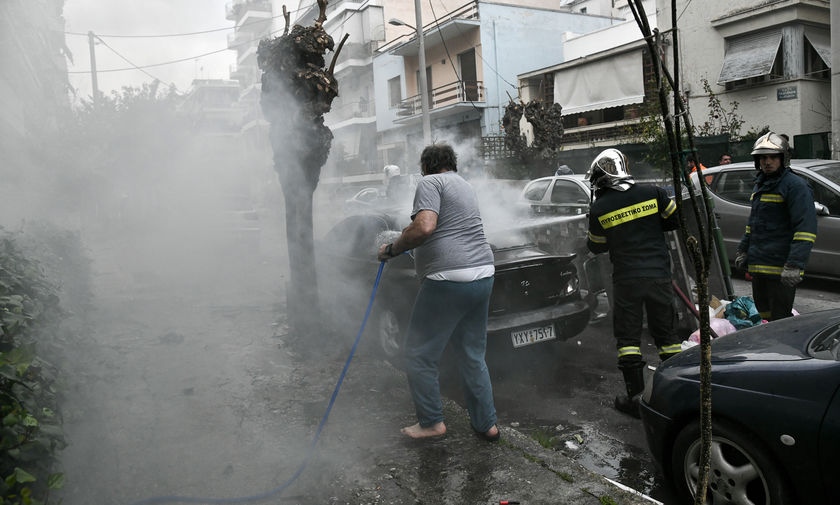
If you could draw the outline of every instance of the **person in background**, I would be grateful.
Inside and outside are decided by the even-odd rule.
[[[414,248],[416,270],[421,283],[407,328],[405,351],[406,372],[418,422],[400,431],[411,438],[423,438],[443,435],[446,431],[438,379],[438,364],[447,344],[451,344],[457,363],[472,427],[484,439],[494,441],[500,438],[489,372],[485,361],[486,331],[490,297],[494,280],[494,255],[485,237],[476,194],[471,186],[457,172],[457,157],[451,146],[444,144],[432,144],[423,150],[420,160],[422,178],[417,185],[411,217],[412,221],[394,242],[380,247],[377,259],[386,261]]]
[[[816,239],[817,225],[813,194],[807,182],[790,170],[790,148],[785,136],[770,132],[756,140],[752,152],[757,172],[751,198],[751,210],[743,237],[738,247],[735,259],[736,267],[749,273],[752,278],[752,289],[754,302],[763,319],[776,320],[791,316],[797,283],[801,282],[811,249]]]
[[[719,160],[718,165],[727,165],[732,163],[732,160],[731,155],[727,154],[729,153],[726,153],[722,154]]]
[[[573,170],[567,165],[563,164],[556,169],[555,176],[568,175],[572,175],[574,174]]]
[[[688,170],[689,168],[689,173],[693,173],[697,171],[698,163],[694,155],[689,155],[686,159],[686,163]],[[699,166],[700,169],[705,171],[706,167],[700,163]]]
[[[639,396],[644,389],[644,363],[640,347],[643,327],[643,311],[647,312],[648,328],[658,348],[660,359],[665,360],[681,351],[680,339],[675,332],[675,313],[671,282],[670,253],[664,232],[677,229],[676,206],[662,187],[635,184],[628,171],[626,157],[617,149],[606,149],[595,158],[587,175],[595,195],[589,216],[589,230],[587,246],[594,254],[609,252],[613,268],[613,325],[618,357],[618,367],[622,372],[626,388],[626,396],[617,396],[613,405],[618,411],[640,418],[638,407]]]

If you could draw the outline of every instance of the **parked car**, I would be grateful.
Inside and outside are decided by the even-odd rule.
[[[817,237],[805,269],[806,276],[840,279],[840,161],[795,159],[791,161],[791,170],[805,179],[813,191],[818,225]],[[714,201],[714,212],[721,230],[729,260],[733,263],[738,245],[744,233],[750,212],[750,198],[756,171],[753,162],[742,162],[710,168],[703,172]],[[693,179],[696,185],[697,178],[694,174]]]
[[[840,310],[829,310],[785,319],[738,331],[715,339],[712,343],[712,432],[711,467],[707,503],[741,505],[840,504],[840,490],[833,481],[840,473],[840,342]],[[655,459],[686,503],[691,503],[697,481],[700,446],[699,409],[699,350],[699,346],[687,350],[661,364],[646,386],[640,406],[647,442]]]
[[[590,307],[581,297],[577,270],[573,263],[574,254],[550,254],[531,244],[494,244],[491,238],[496,270],[488,323],[488,352],[515,352],[568,339],[578,334],[587,326],[590,316]],[[319,243],[319,270],[325,304],[338,312],[338,321],[361,320],[378,267],[376,258],[377,244],[388,242],[381,236],[398,231],[406,225],[385,214],[367,214],[347,217],[332,228]],[[415,273],[413,254],[404,254],[389,261],[383,273],[367,332],[374,340],[376,349],[388,360],[398,365],[402,352],[404,333],[420,283]]]
[[[550,216],[563,215],[578,215],[587,213],[591,202],[591,192],[589,184],[584,175],[559,175],[539,178],[531,181],[523,188],[518,204],[521,208],[528,209],[533,215],[546,215]]]

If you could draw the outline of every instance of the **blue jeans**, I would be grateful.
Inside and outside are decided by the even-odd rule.
[[[485,362],[486,330],[490,296],[493,284],[493,277],[465,283],[424,279],[415,302],[406,335],[405,356],[406,370],[411,394],[420,426],[428,427],[444,420],[439,385],[438,363],[447,345],[450,341],[456,358],[467,407],[473,427],[480,432],[487,432],[497,421],[489,373]]]

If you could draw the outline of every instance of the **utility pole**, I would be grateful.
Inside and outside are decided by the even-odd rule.
[[[94,107],[96,108],[98,103],[98,97],[99,93],[98,86],[95,51],[95,34],[91,31],[88,32],[91,73],[92,84],[93,102]]]
[[[431,144],[431,131],[429,113],[429,98],[427,76],[426,72],[425,49],[420,0],[415,0],[416,22],[416,30],[419,43],[419,79],[421,99],[422,118],[422,122],[424,142],[424,147]]]

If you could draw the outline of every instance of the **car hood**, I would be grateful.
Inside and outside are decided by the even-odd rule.
[[[563,254],[549,254],[533,245],[523,245],[519,246],[499,248],[493,247],[494,258],[496,267],[502,267],[507,265],[535,261],[539,262],[545,260],[557,261],[564,264],[569,263],[577,256],[573,253]]]
[[[837,322],[840,317],[840,310],[829,310],[784,319],[737,331],[713,340],[712,345],[712,362],[769,361],[791,361],[813,358],[807,351],[808,345],[814,335],[824,328]],[[682,364],[700,363],[699,345],[682,353],[677,357]]]

